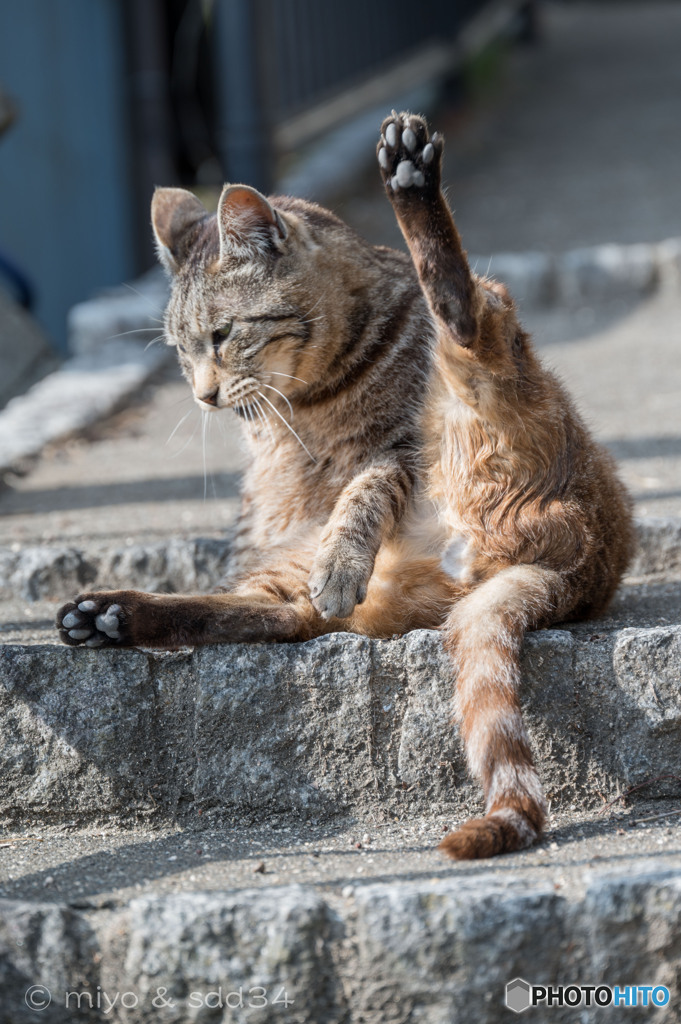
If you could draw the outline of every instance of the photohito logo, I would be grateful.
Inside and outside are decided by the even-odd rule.
[[[627,1008],[642,1007],[663,1007],[669,1003],[670,995],[668,988],[664,986],[635,985],[617,986],[594,985],[540,986],[533,985],[521,978],[516,978],[506,984],[506,1006],[516,1013],[520,1013],[531,1007],[540,1005],[564,1007],[591,1006],[614,1006]]]

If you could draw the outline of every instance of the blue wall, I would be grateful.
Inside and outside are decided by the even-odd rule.
[[[134,272],[130,210],[125,93],[122,5],[118,0],[13,0],[0,3],[0,82],[19,104],[19,119],[0,140],[0,247],[26,271],[36,288],[36,314],[57,346],[66,347],[65,314],[71,305],[90,296],[99,287],[116,284]]]

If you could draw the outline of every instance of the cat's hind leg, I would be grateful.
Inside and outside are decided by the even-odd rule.
[[[310,601],[306,583],[309,567],[295,565],[282,569],[266,569],[250,575],[234,592],[194,596],[157,594],[128,590],[84,593],[62,607],[57,616],[56,625],[63,642],[71,646],[104,647],[147,647],[167,649],[211,643],[305,640],[340,626],[324,622]]]
[[[454,333],[456,342],[465,347],[473,346],[479,334],[479,294],[449,208],[441,189],[441,172],[443,140],[436,132],[431,138],[425,120],[418,115],[393,113],[383,124],[377,150],[379,165],[387,193],[408,246],[426,298],[436,319]]]

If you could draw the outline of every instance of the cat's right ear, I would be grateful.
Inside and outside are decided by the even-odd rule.
[[[172,274],[176,273],[186,256],[192,228],[208,214],[201,202],[190,192],[179,188],[156,188],[152,199],[151,210],[152,224],[157,245],[157,250],[160,262]]]

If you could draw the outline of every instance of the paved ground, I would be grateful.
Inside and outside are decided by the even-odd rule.
[[[481,876],[511,872],[530,875],[536,884],[548,880],[565,894],[578,895],[583,885],[583,870],[616,863],[619,870],[634,866],[640,858],[655,858],[648,867],[681,869],[681,822],[678,800],[637,801],[635,808],[625,809],[616,803],[602,811],[555,813],[542,843],[529,851],[480,863],[452,863],[434,849],[451,823],[445,816],[339,827],[306,826],[281,820],[268,827],[238,824],[218,831],[160,829],[141,826],[129,831],[103,826],[80,829],[75,821],[59,827],[15,832],[25,840],[3,848],[0,840],[0,897],[34,899],[92,906],[119,905],[139,894],[279,886],[301,883],[315,885],[331,896],[348,895],[348,887],[374,881],[435,880],[456,875],[462,885]]]
[[[656,242],[681,233],[681,137],[678,130],[678,111],[681,98],[681,64],[678,59],[678,41],[681,36],[681,7],[672,0],[634,2],[543,3],[544,32],[541,46],[512,51],[497,87],[484,95],[474,107],[461,111],[445,107],[431,116],[446,135],[445,179],[466,247],[479,255],[530,249],[553,252],[606,242]],[[338,211],[372,241],[398,245],[401,240],[383,196],[379,179],[372,166],[360,191],[353,187],[339,202]]]

